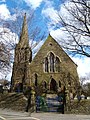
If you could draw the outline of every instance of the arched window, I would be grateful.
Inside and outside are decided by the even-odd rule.
[[[47,88],[47,84],[44,80],[43,85],[44,86],[42,87]]]
[[[37,86],[37,74],[35,72],[35,86]]]
[[[60,72],[60,61],[58,57],[56,57],[55,64],[55,68],[56,72]]]
[[[61,87],[61,82],[59,80],[59,87]]]
[[[45,72],[48,72],[48,58],[46,56],[45,61]]]
[[[50,54],[50,72],[54,72],[54,55],[51,51]]]

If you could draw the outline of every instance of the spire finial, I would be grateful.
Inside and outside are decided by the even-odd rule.
[[[26,17],[26,13],[25,11],[24,18]]]

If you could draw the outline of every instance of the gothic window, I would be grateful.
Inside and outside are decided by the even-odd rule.
[[[24,50],[25,49],[21,50],[21,61],[23,61],[24,63],[25,59],[25,54]]]
[[[45,72],[48,72],[48,58],[46,56],[45,61]]]
[[[37,74],[35,72],[35,86],[37,86]]]
[[[55,68],[56,72],[60,72],[60,61],[58,57],[56,57],[55,64]]]
[[[19,62],[23,62],[25,59],[25,53],[23,48],[19,49],[18,50],[17,55],[18,59],[17,57],[18,61]]]
[[[59,80],[59,87],[61,87],[61,82]]]
[[[26,47],[25,50],[25,60],[31,62],[32,60],[32,52],[30,48],[28,47]]]
[[[60,61],[59,57],[55,56],[51,51],[47,56],[46,58],[45,56],[44,65],[44,72],[60,72]]]
[[[54,72],[54,55],[51,51],[50,54],[50,72]]]
[[[20,49],[18,49],[16,53],[17,61],[18,62],[20,62]]]
[[[16,59],[17,62],[19,62],[19,54],[17,54]]]
[[[47,88],[47,84],[44,80],[43,85],[44,86],[42,87]]]

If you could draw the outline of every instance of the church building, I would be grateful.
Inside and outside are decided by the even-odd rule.
[[[22,28],[20,39],[18,44],[16,45],[15,52],[13,67],[12,78],[11,82],[13,90],[15,89],[17,85],[19,85],[21,91],[23,90],[24,86],[30,86],[38,89],[43,88],[44,90],[56,92],[59,87],[63,87],[65,90],[70,91],[73,93],[75,93],[79,84],[79,78],[77,72],[77,66],[73,61],[61,47],[54,38],[50,35],[47,38],[44,43],[39,50],[36,55],[32,60],[32,51],[29,45],[28,29],[27,24],[26,18],[26,14],[25,14],[23,23]]]

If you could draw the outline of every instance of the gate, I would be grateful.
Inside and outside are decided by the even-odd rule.
[[[44,112],[62,112],[60,113],[64,114],[64,105],[63,100],[64,99],[60,100],[61,98],[56,95],[55,95],[51,97],[46,97],[46,98],[41,96],[37,96],[36,99],[36,112],[41,112],[39,111]]]

